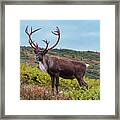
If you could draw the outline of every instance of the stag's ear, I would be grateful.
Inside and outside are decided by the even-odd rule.
[[[38,54],[40,50],[39,47],[36,49],[34,49],[34,53],[37,54]]]

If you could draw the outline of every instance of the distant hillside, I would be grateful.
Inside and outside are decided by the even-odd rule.
[[[86,75],[88,77],[92,79],[100,79],[100,52],[86,51],[78,51],[66,49],[55,49],[53,50],[48,53],[49,55],[53,55],[67,58],[75,60],[81,61],[90,65],[88,68]],[[34,53],[31,47],[27,46],[29,47],[21,46],[20,49],[20,57],[21,63],[27,63],[33,65],[35,64],[34,59],[35,54]]]

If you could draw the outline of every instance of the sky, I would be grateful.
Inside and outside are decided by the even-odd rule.
[[[80,51],[100,51],[100,21],[98,20],[21,20],[20,23],[20,45],[23,46],[30,46],[28,42],[28,37],[25,31],[26,26],[28,26],[28,29],[29,31],[32,26],[33,30],[38,28],[42,28],[42,29],[32,34],[32,40],[38,43],[39,45],[39,47],[43,48],[45,47],[45,43],[42,40],[48,39],[46,40],[50,41],[49,47],[50,46],[51,46],[57,41],[57,37],[50,31],[52,31],[56,30],[56,26],[58,26],[59,27],[61,36],[59,44],[54,48],[63,49],[70,49]]]

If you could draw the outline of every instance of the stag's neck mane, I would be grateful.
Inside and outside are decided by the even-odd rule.
[[[41,63],[44,67],[47,72],[48,68],[48,63],[49,57],[50,56],[46,55],[44,56],[43,57],[43,61],[42,59]]]

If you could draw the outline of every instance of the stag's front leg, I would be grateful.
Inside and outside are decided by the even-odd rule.
[[[53,76],[51,76],[51,84],[52,90],[51,93],[53,97],[54,95],[54,85],[55,77]]]
[[[56,85],[55,83],[56,87],[56,95],[58,95],[58,91],[59,81],[59,77],[56,77]]]

